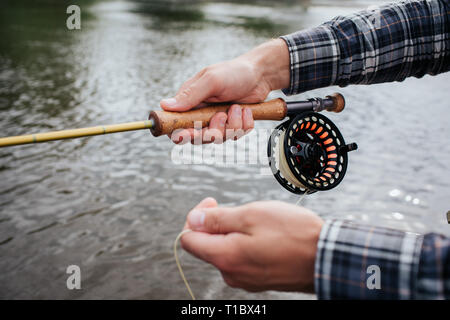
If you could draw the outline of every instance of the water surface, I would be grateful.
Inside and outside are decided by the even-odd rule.
[[[272,176],[260,175],[261,166],[174,165],[170,156],[173,145],[164,137],[156,139],[145,131],[28,146],[0,149],[0,298],[75,299],[79,298],[136,299],[184,299],[189,297],[178,274],[171,251],[172,242],[183,225],[188,210],[206,196],[214,196],[222,205],[236,205],[258,200],[277,199],[294,203],[299,199],[280,187]],[[232,58],[273,37],[318,24],[339,14],[348,14],[367,2],[346,1],[347,6],[313,6],[306,9],[292,0],[291,4],[249,3],[203,3],[169,6],[163,2],[125,1],[80,1],[82,12],[82,30],[69,32],[65,26],[67,2],[47,0],[36,3],[32,1],[2,1],[0,15],[0,136],[4,136],[145,119],[149,111],[158,108],[158,101],[173,94],[182,82],[206,65]],[[337,189],[306,197],[302,203],[324,217],[346,218],[361,222],[419,232],[437,231],[450,235],[444,214],[449,210],[450,178],[449,170],[450,148],[448,73],[440,76],[408,80],[402,83],[316,90],[295,98],[320,97],[339,90],[347,98],[347,110],[339,115],[328,115],[338,126],[348,141],[357,141],[360,150],[351,154],[347,176]],[[194,292],[201,299],[315,298],[311,295],[271,292],[252,294],[226,287],[216,269],[182,252],[181,259]],[[80,265],[82,272],[82,290],[67,291],[65,269],[70,264]],[[275,122],[257,123],[257,129],[271,129]]]

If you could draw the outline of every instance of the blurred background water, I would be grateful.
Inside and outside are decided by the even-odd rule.
[[[171,251],[172,242],[182,227],[188,210],[206,196],[214,196],[222,205],[236,205],[257,200],[277,199],[295,203],[298,198],[281,188],[273,177],[260,174],[260,165],[242,165],[226,168],[213,165],[174,165],[170,156],[173,145],[166,137],[156,139],[145,131],[27,146],[0,149],[0,298],[74,299],[81,298],[129,299],[186,299],[188,295],[178,274]],[[31,1],[2,0],[0,4],[0,136],[4,136],[145,119],[150,110],[159,108],[159,100],[174,94],[182,82],[206,65],[232,58],[271,38],[319,24],[337,15],[352,13],[378,1],[137,1],[73,1],[81,7],[81,30],[68,31],[66,27],[66,8],[72,1],[49,0]],[[323,96],[339,90],[347,99],[347,110],[339,115],[327,115],[336,123],[348,141],[358,141],[359,150],[351,154],[347,176],[338,188],[306,197],[302,203],[324,217],[335,217],[418,232],[436,231],[449,235],[445,214],[450,208],[449,90],[450,73],[437,76],[408,80],[401,83],[316,90],[290,99]],[[258,299],[262,298],[315,299],[314,295],[272,292],[253,293],[227,288],[217,270],[185,253],[181,253],[181,259],[196,296],[203,299]],[[82,274],[82,290],[67,290],[65,269],[72,264],[80,265]],[[275,122],[260,122],[255,128],[273,128]],[[271,97],[282,96],[281,92],[274,92]]]

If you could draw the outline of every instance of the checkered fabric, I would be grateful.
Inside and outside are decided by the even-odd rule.
[[[434,75],[450,70],[450,0],[410,0],[400,1],[344,17],[340,16],[318,27],[300,31],[283,37],[289,47],[291,71],[290,76],[290,87],[282,90],[289,95],[332,85],[346,86],[350,84],[368,84],[397,81],[401,81],[410,76],[421,77],[427,74]],[[318,299],[450,299],[450,239],[434,234],[422,235],[377,227],[358,225],[349,222],[330,220],[324,224],[318,246],[315,270],[315,286]],[[379,286],[374,285],[378,280],[373,276],[379,271]]]
[[[425,235],[423,243],[419,266],[417,292],[415,297],[419,299],[450,299],[450,239],[440,235],[430,234],[432,235]]]
[[[450,70],[450,0],[410,0],[401,1],[353,14],[345,17],[339,16],[318,27],[304,30],[282,37],[289,47],[291,71],[290,76],[290,87],[283,90],[285,94],[291,95],[322,87],[334,85],[345,86],[352,84],[370,84],[395,81],[401,81],[410,76],[421,77],[427,74],[433,75]]]
[[[450,299],[450,239],[440,235],[430,234],[423,236],[419,234],[384,228],[356,224],[348,221],[328,220],[323,226],[318,244],[315,266],[315,289],[318,299]],[[378,272],[378,280],[374,277]]]

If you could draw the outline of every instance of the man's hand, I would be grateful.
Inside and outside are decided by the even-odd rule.
[[[276,201],[255,202],[237,207],[218,207],[217,202],[211,198],[206,198],[201,202],[189,213],[185,227],[194,230],[182,236],[181,243],[183,248],[200,259],[212,264],[220,270],[225,281],[229,286],[252,291],[274,290],[314,292],[314,268],[317,244],[323,223],[322,219],[307,209],[298,206]]]
[[[256,103],[265,100],[270,91],[277,89],[288,87],[290,78],[289,53],[285,40],[277,39],[268,42],[232,60],[223,62],[206,67],[183,84],[174,98],[164,99],[160,103],[162,108],[167,111],[186,111],[205,103],[229,102],[230,101],[244,103]],[[210,122],[210,126],[201,130],[188,129],[177,132],[172,138],[173,142],[192,141],[197,137],[201,135],[203,142],[224,141],[228,138],[225,133],[227,129],[237,130],[241,129],[247,132],[253,128],[253,118],[251,110],[245,108],[244,110],[236,103],[229,109],[228,113],[221,112],[214,115]]]

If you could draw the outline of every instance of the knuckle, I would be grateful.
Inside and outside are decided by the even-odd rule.
[[[258,202],[250,202],[248,203],[243,205],[244,208],[247,209],[248,212],[252,212],[257,210],[260,209],[260,203]]]
[[[211,214],[207,220],[208,227],[207,229],[214,233],[218,233],[220,234],[222,230],[220,215],[216,213],[215,214]]]
[[[201,70],[200,74],[201,72],[201,75],[204,75],[211,72],[213,69],[212,65],[209,65],[205,67]]]
[[[192,93],[192,88],[190,87],[186,87],[188,88],[185,88],[181,91],[179,95],[182,97],[186,98],[190,96]]]
[[[208,66],[207,71],[206,69],[204,73],[202,76],[207,82],[212,81],[216,78],[215,77],[213,70],[212,72],[211,69],[208,69],[209,68]]]
[[[249,211],[242,215],[241,222],[244,229],[249,229],[255,225],[255,215],[252,213],[254,212]]]
[[[202,77],[205,77],[207,79],[211,77],[213,73],[214,73],[212,68],[210,67],[212,66],[208,66],[203,69]]]
[[[242,207],[241,221],[245,229],[246,228],[250,228],[256,224],[263,208],[262,209],[261,205],[256,202],[252,202],[244,205]]]

